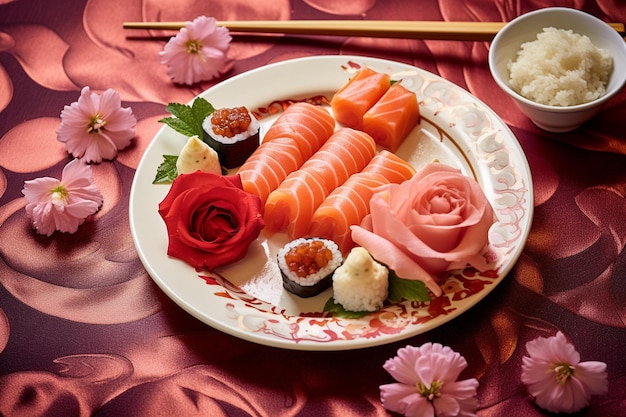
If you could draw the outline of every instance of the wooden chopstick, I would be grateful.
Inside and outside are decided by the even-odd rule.
[[[445,40],[456,40],[487,41],[493,38],[506,22],[460,22],[437,21],[402,21],[392,20],[388,21],[376,20],[371,21],[357,20],[286,20],[284,21],[217,21],[218,25],[228,28],[231,32],[254,33],[272,33],[333,36],[357,36],[370,37]],[[123,27],[127,29],[170,30],[177,30],[183,27],[186,22],[124,22]],[[619,32],[625,32],[624,23],[608,23],[613,28]]]

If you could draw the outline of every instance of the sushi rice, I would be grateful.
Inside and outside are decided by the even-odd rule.
[[[363,312],[369,312],[376,311],[382,308],[388,296],[388,271],[387,267],[375,261],[364,247],[354,247],[347,256],[343,265],[336,270],[333,276],[333,283],[334,301],[342,306],[346,311]]]
[[[330,240],[317,238],[301,238],[291,241],[279,250],[277,255],[278,265],[281,271],[288,279],[301,286],[306,287],[312,286],[327,278],[331,277],[333,272],[340,266],[343,261],[342,255],[336,243]],[[300,244],[313,241],[319,241],[323,242],[326,248],[330,250],[332,254],[332,258],[327,265],[323,267],[316,273],[308,275],[304,277],[300,277],[294,272],[290,270],[285,260],[285,256],[289,250],[300,245]]]
[[[213,132],[211,120],[211,115],[204,119],[202,126],[204,131],[213,139],[218,142],[225,145],[232,145],[245,140],[254,135],[259,134],[260,124],[257,118],[249,111],[249,114],[251,121],[246,131],[242,132],[231,137],[224,136],[222,135],[218,135]]]

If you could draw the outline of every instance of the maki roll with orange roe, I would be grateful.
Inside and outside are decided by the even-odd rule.
[[[333,273],[344,261],[336,243],[330,240],[317,238],[300,238],[290,242],[278,251],[277,259],[283,280],[283,287],[290,292],[304,298],[315,296],[331,286]]]
[[[254,115],[244,106],[232,108],[223,108],[217,109],[203,121],[203,128],[205,135],[205,142],[215,150],[218,154],[221,165],[227,169],[231,169],[242,165],[247,159],[259,146],[259,134],[260,124]]]

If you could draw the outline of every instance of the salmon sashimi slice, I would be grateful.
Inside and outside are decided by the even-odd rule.
[[[377,144],[388,150],[395,152],[400,145],[417,124],[420,118],[420,112],[416,94],[398,83],[394,83],[374,106],[367,111],[363,117],[363,125],[362,129],[373,137]]]
[[[262,143],[241,167],[238,171],[242,181],[242,185],[244,190],[258,196],[264,205],[270,193],[280,185],[290,173],[299,169],[306,160],[303,156],[295,140],[290,138],[277,138],[269,142]]]
[[[377,72],[368,67],[363,67],[345,84],[334,94],[331,100],[331,108],[336,121],[344,125],[356,129],[362,130],[363,116],[383,95],[391,86],[390,75]]]
[[[297,144],[305,160],[312,156],[323,144],[331,135],[335,129],[335,120],[327,109],[323,107],[304,102],[299,102],[291,105],[277,118],[264,135],[262,142],[268,142],[278,138],[292,138]]]
[[[274,122],[265,134],[262,143],[238,170],[242,180],[244,190],[259,196],[263,204],[271,192],[277,188],[291,172],[295,171],[321,147],[334,131],[335,127],[335,121],[329,111],[321,107],[302,102],[290,105]]]
[[[288,175],[275,191],[270,193],[264,208],[265,232],[268,236],[278,232],[286,231],[289,238],[294,239],[304,236],[308,230],[313,213],[332,191],[344,183],[350,176],[363,170],[376,154],[376,145],[372,138],[366,133],[348,128],[339,128],[311,158],[304,163],[300,169]]]
[[[314,212],[307,236],[323,238],[333,240],[345,256],[355,245],[351,237],[350,225],[358,225],[369,212],[369,202],[378,187],[390,183],[401,183],[411,178],[417,172],[410,164],[389,151],[383,150],[373,158],[367,166],[359,173],[354,174],[342,185],[333,191]]]

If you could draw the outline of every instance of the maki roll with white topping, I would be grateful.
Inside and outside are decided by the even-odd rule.
[[[254,115],[244,106],[232,108],[223,108],[217,109],[203,121],[203,128],[205,135],[205,142],[215,150],[218,154],[221,165],[227,169],[231,169],[242,165],[247,159],[256,149],[259,145],[259,132],[260,124]]]
[[[290,292],[304,298],[315,296],[331,286],[333,272],[341,265],[343,258],[336,243],[330,240],[317,238],[300,238],[290,242],[278,251],[277,259],[283,280],[283,287]]]

